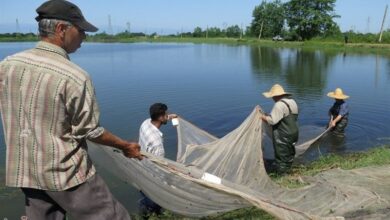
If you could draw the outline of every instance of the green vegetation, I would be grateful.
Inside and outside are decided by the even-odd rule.
[[[334,19],[341,16],[335,14],[335,4],[336,0],[290,0],[286,1],[276,0],[271,1],[262,1],[259,5],[255,7],[252,13],[253,18],[251,23],[248,27],[244,27],[237,25],[225,26],[224,28],[214,27],[195,27],[192,32],[182,32],[161,36],[157,33],[148,34],[140,32],[138,33],[131,33],[127,31],[114,34],[108,34],[104,32],[87,36],[87,41],[94,42],[173,42],[212,43],[245,44],[254,44],[259,45],[270,44],[270,41],[276,36],[281,36],[277,39],[283,42],[281,43],[273,44],[277,46],[312,47],[317,47],[320,49],[325,46],[334,49],[354,48],[358,47],[369,48],[389,48],[383,44],[390,44],[390,29],[384,31],[381,45],[378,44],[379,34],[367,33],[365,34],[352,31],[341,32],[339,26],[335,23]],[[32,33],[7,33],[5,34],[0,34],[0,42],[33,41],[39,40],[39,37]]]
[[[132,33],[130,34],[125,32],[114,35],[109,35],[105,33],[101,33],[87,36],[87,42],[96,42],[109,43],[114,42],[127,43],[146,42],[169,43],[200,43],[219,44],[242,45],[268,46],[281,47],[304,48],[316,49],[351,50],[365,52],[387,52],[390,47],[390,30],[388,30],[383,33],[382,43],[377,43],[378,34],[365,34],[350,32],[345,33],[349,39],[349,44],[344,43],[344,34],[325,37],[316,37],[310,40],[304,41],[280,41],[276,42],[266,38],[259,40],[258,38],[245,36],[241,38],[215,37],[209,33],[209,37],[186,37],[179,35],[159,36],[155,34],[151,35],[145,35],[142,33]],[[39,37],[31,33],[29,34],[14,34],[0,34],[0,42],[31,42],[38,41]]]
[[[7,33],[3,34],[0,34],[0,42],[24,42],[36,41],[38,40],[38,36],[33,33]]]
[[[251,33],[246,33],[253,36],[258,36],[259,39],[263,37],[267,38],[271,38],[277,35],[282,35],[282,31],[284,26],[285,18],[285,8],[283,4],[282,4],[280,0],[277,0],[273,2],[267,2],[263,1],[259,6],[256,6],[252,14],[253,16],[253,20],[250,29]]]
[[[366,152],[360,152],[343,155],[337,155],[333,154],[322,157],[315,161],[307,165],[296,165],[290,175],[279,177],[281,176],[271,176],[272,179],[283,187],[296,188],[306,185],[302,180],[300,176],[312,176],[324,171],[331,169],[338,168],[347,169],[345,170],[365,167],[374,166],[390,165],[390,146],[385,146],[372,149]],[[261,210],[253,207],[251,208],[247,208],[236,210],[218,215],[206,217],[205,220],[224,219],[259,219],[270,220],[275,218]],[[174,214],[166,210],[161,216],[151,216],[151,220],[158,219],[192,219],[190,218],[182,217]],[[141,219],[139,216],[133,215],[133,219]]]
[[[340,16],[334,14],[334,9],[336,0],[291,0],[285,4],[285,17],[290,29],[289,28],[289,32],[292,33],[300,39],[303,40],[308,40],[318,36],[328,36],[340,33],[341,32],[338,26],[333,19]]]
[[[307,165],[298,165],[293,168],[291,175],[280,177],[273,177],[274,181],[285,187],[294,188],[305,185],[302,180],[301,182],[300,176],[313,176],[319,173],[330,169],[339,168],[347,170],[358,168],[373,166],[390,165],[390,146],[384,146],[369,150],[366,152],[359,152],[351,153],[344,155],[340,155],[332,154],[321,157],[317,160]]]
[[[385,44],[390,44],[390,29],[384,31],[381,44],[378,43],[379,34],[367,33],[366,34],[350,31],[342,33],[337,25],[334,21],[334,18],[341,17],[335,14],[334,9],[336,0],[291,0],[284,2],[280,0],[275,0],[270,2],[264,1],[255,7],[252,13],[253,19],[250,25],[245,29],[241,26],[235,25],[227,26],[223,28],[215,27],[209,27],[205,28],[199,27],[194,28],[193,32],[185,32],[161,36],[156,33],[146,34],[141,32],[137,33],[123,32],[114,35],[103,32],[87,36],[87,41],[92,42],[121,42],[125,43],[138,42],[176,42],[209,43],[245,44],[254,45],[270,45],[280,47],[298,47],[342,49],[370,48],[372,50],[375,48],[390,48]],[[8,33],[6,34],[0,34],[0,42],[29,41],[36,41],[40,38],[32,33],[23,34],[21,33]],[[271,43],[271,40],[276,36],[280,36],[280,42]]]

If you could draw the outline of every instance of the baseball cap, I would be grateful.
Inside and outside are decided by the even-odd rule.
[[[44,3],[35,10],[39,15],[35,18],[38,22],[42,19],[57,19],[67,21],[75,25],[84,31],[89,32],[95,32],[99,29],[93,25],[86,20],[83,15],[80,9],[74,4],[68,1],[64,0],[51,0]]]

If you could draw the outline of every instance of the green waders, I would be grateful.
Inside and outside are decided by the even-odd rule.
[[[272,127],[273,131],[273,143],[275,155],[275,159],[277,168],[277,173],[282,174],[288,172],[291,168],[294,159],[295,153],[295,144],[298,140],[299,132],[297,122],[298,114],[292,114],[290,107],[285,101],[281,100],[285,104],[287,105],[290,114],[282,119],[280,122]]]
[[[343,117],[336,125],[333,129],[334,130],[332,130],[334,134],[340,136],[344,136],[345,130],[346,126],[347,128],[348,121],[348,117]]]

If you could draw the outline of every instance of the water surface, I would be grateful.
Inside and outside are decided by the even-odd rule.
[[[93,79],[101,112],[101,124],[119,136],[128,139],[137,139],[139,126],[148,116],[149,105],[155,102],[167,103],[170,111],[177,113],[202,128],[217,136],[222,137],[241,123],[258,103],[267,111],[271,111],[273,101],[265,98],[260,94],[267,90],[275,83],[281,83],[287,91],[293,93],[300,109],[299,122],[302,127],[309,126],[319,129],[325,128],[328,120],[327,112],[334,101],[326,97],[326,93],[341,86],[351,98],[348,102],[350,106],[350,123],[347,129],[345,139],[326,138],[306,153],[303,159],[307,161],[330,152],[341,153],[364,150],[377,146],[390,143],[390,56],[375,54],[359,54],[340,51],[325,51],[261,47],[197,44],[151,43],[122,44],[118,43],[107,44],[87,43],[76,53],[71,55],[71,59],[87,71]],[[24,198],[18,189],[4,188],[5,145],[2,132],[0,138],[0,218],[15,219],[23,213]],[[137,192],[117,179],[107,172],[111,167],[98,166],[98,170],[105,179],[116,197],[132,212],[136,211]],[[176,132],[170,125],[163,127],[167,157],[175,159],[176,147]],[[35,43],[0,43],[0,59],[21,50],[33,47]],[[270,146],[265,146],[268,158],[273,156]]]

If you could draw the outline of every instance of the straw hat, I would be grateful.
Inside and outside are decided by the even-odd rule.
[[[264,92],[263,95],[267,98],[271,98],[276,96],[287,95],[291,95],[290,93],[286,93],[281,85],[277,84],[273,85],[269,92]]]
[[[334,92],[330,92],[326,95],[331,98],[338,99],[342,100],[347,99],[350,97],[344,94],[342,89],[341,88],[337,88]]]

